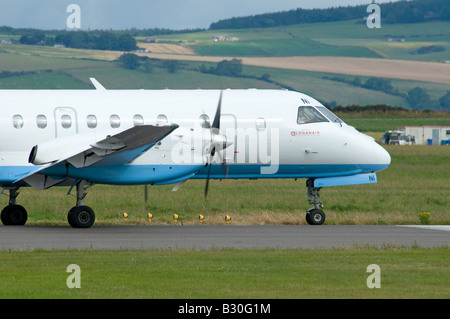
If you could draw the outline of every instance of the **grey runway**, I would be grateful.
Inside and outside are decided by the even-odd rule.
[[[170,225],[151,225],[143,226],[122,225],[118,226],[97,226],[87,229],[78,229],[62,226],[0,226],[0,250],[49,249],[198,249],[231,248],[238,249],[269,248],[288,249],[292,248],[311,249],[350,248],[358,246],[382,247],[392,245],[411,247],[450,247],[450,232],[447,226],[423,228],[419,227],[379,226],[346,226],[340,225],[304,226],[246,226],[224,225],[220,226],[204,225],[192,226]]]

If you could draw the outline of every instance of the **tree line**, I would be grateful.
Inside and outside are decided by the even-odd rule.
[[[209,25],[211,30],[218,29],[260,28],[291,25],[295,24],[353,20],[360,19],[363,24],[363,17],[367,17],[367,5],[360,5],[358,6],[336,7],[325,9],[303,9],[299,8],[293,10],[242,17],[236,17],[220,20]],[[415,23],[435,20],[450,21],[450,1],[446,0],[415,0],[413,1],[402,1],[380,4],[381,12],[381,19],[383,23]]]
[[[27,44],[32,45],[39,44],[52,46],[55,44],[62,44],[67,47],[72,48],[84,49],[107,50],[132,51],[137,49],[137,43],[135,38],[129,34],[125,33],[121,34],[106,31],[98,32],[70,31],[63,32],[53,36],[48,36],[43,31],[35,30],[30,33],[27,33],[22,36],[19,41],[22,44]]]
[[[162,68],[166,69],[170,73],[176,73],[179,69],[183,67],[183,63],[176,60],[163,60],[152,58],[145,56],[139,56],[133,53],[123,53],[118,59],[119,64],[123,67],[127,69],[134,70],[141,68],[147,73],[153,73],[154,68]]]

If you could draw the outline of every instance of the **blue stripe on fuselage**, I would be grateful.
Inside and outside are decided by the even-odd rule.
[[[105,184],[123,185],[144,184],[172,184],[187,179],[207,179],[209,168],[202,165],[128,165],[76,168],[72,166],[58,165],[39,172],[40,173],[58,178],[68,177],[87,180],[94,183]],[[228,174],[226,175],[221,165],[212,165],[210,179],[250,179],[273,178],[294,178],[327,177],[344,176],[384,170],[389,165],[351,164],[293,165],[279,165],[273,174],[262,174],[262,169],[268,165],[242,164],[228,164]],[[38,168],[31,166],[5,166],[0,168],[0,184],[5,187],[11,186],[14,181]]]
[[[224,171],[221,165],[212,165],[210,178],[214,179],[235,178],[240,178],[244,179],[253,178],[300,178],[345,176],[384,170],[389,165],[367,164],[329,164],[311,165],[289,164],[279,165],[275,173],[271,174],[262,174],[262,169],[270,167],[266,165],[239,165],[241,164],[233,165],[228,165],[228,176]],[[193,179],[203,179],[208,177],[208,168],[203,168]]]

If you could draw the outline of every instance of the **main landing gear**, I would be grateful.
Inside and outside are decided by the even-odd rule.
[[[84,205],[83,199],[87,194],[86,189],[91,186],[84,180],[82,180],[76,184],[76,195],[77,199],[76,204],[69,212],[67,218],[70,225],[75,228],[88,228],[92,226],[95,221],[95,215],[93,210],[89,207]]]
[[[308,200],[309,205],[310,204],[314,206],[307,210],[306,215],[306,220],[308,224],[313,225],[322,225],[325,221],[325,215],[321,208],[323,208],[323,204],[320,202],[319,197],[320,197],[319,192],[321,188],[314,187],[314,179],[311,178],[306,181]]]
[[[1,220],[4,225],[24,225],[28,218],[27,212],[25,208],[21,206],[16,204],[16,199],[19,194],[18,188],[11,188],[9,194],[9,205],[4,208],[1,212]]]
[[[76,205],[68,212],[67,219],[70,225],[75,228],[89,228],[95,223],[95,215],[93,210],[89,207],[84,205],[83,200],[87,193],[86,192],[87,188],[92,186],[82,179],[76,185],[76,196],[77,198]],[[23,225],[26,223],[28,216],[25,208],[16,204],[16,199],[19,193],[17,188],[11,188],[9,194],[9,205],[4,208],[1,213],[1,220],[4,225]]]

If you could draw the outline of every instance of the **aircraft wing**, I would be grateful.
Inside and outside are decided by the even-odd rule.
[[[176,129],[179,125],[162,126],[145,125],[134,127],[115,135],[108,136],[100,141],[90,144],[90,148],[71,157],[65,160],[77,168],[89,166],[95,163],[97,166],[118,165],[126,164],[130,162],[157,143]]]
[[[54,140],[34,146],[29,157],[29,162],[35,165],[40,165],[39,169],[37,169],[23,176],[14,182],[24,180],[33,184],[41,184],[40,179],[35,174],[43,174],[43,171],[62,162],[67,162],[78,168],[94,165],[98,166],[117,165],[122,165],[130,162],[152,147],[179,127],[176,125],[161,126],[145,125],[133,127],[114,135],[104,135],[99,137],[91,134],[87,135],[75,135]]]

